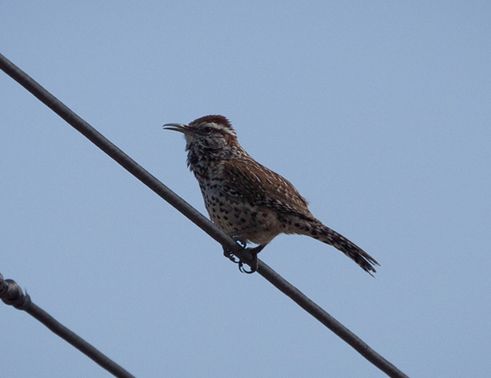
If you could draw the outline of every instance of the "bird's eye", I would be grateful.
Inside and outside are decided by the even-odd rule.
[[[203,132],[208,133],[210,133],[212,131],[212,127],[206,126],[202,128]]]

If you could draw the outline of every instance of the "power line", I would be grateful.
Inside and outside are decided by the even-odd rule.
[[[108,357],[103,353],[58,321],[43,309],[32,302],[30,296],[22,290],[16,282],[10,279],[4,279],[0,272],[0,299],[6,304],[11,305],[20,310],[25,311],[38,320],[53,332],[72,345],[102,367],[117,377],[124,378],[134,378],[134,376]]]
[[[245,262],[251,261],[251,254],[236,243],[226,234],[174,192],[152,175],[83,119],[65,105],[33,79],[0,53],[0,68],[52,110],[96,145],[158,195],[164,199],[218,242],[228,251],[232,252]],[[313,316],[349,344],[368,360],[391,377],[407,377],[404,373],[374,350],[347,328],[263,262],[259,259],[257,272],[261,275]]]

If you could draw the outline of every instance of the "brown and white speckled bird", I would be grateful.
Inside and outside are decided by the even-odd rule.
[[[187,163],[199,183],[206,207],[212,221],[234,239],[245,245],[248,241],[260,245],[254,250],[258,252],[279,233],[307,235],[333,246],[356,262],[359,266],[370,274],[376,271],[374,265],[378,265],[376,260],[345,237],[323,224],[309,211],[307,202],[289,181],[254,160],[239,144],[235,131],[228,119],[220,115],[209,115],[196,119],[187,125],[172,123],[164,125],[166,129],[182,132],[186,138]]]

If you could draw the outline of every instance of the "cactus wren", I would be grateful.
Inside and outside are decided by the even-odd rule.
[[[172,123],[164,125],[166,129],[181,132],[185,135],[188,166],[198,180],[205,204],[211,220],[235,240],[244,245],[249,241],[259,245],[253,251],[258,252],[275,237],[281,233],[306,235],[331,245],[353,260],[363,269],[370,274],[376,271],[374,265],[378,265],[376,260],[345,237],[321,223],[308,209],[308,203],[288,180],[257,162],[243,149],[239,143],[234,129],[228,119],[220,115],[209,115],[196,119],[187,125]]]

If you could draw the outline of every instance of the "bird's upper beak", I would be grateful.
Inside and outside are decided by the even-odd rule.
[[[192,132],[192,130],[185,124],[173,123],[163,124],[163,128],[167,130],[176,131],[186,134],[188,134]]]

